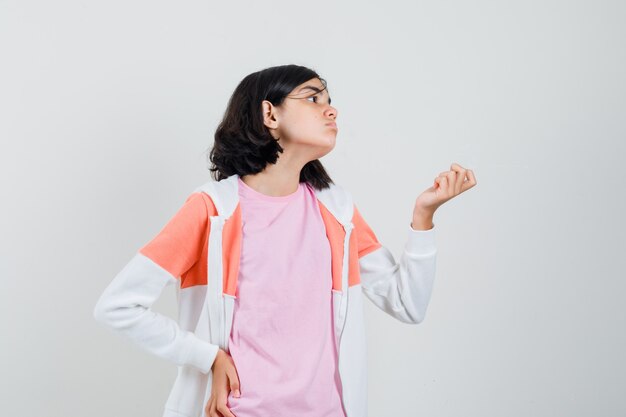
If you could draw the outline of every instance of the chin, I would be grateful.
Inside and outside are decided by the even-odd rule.
[[[320,139],[319,143],[324,147],[332,149],[335,145],[336,141],[336,134],[329,134]]]
[[[334,149],[335,145],[335,141],[336,140],[332,139],[333,140],[325,145],[326,146],[320,147],[320,156],[318,156],[318,158],[324,156],[329,153]]]
[[[314,159],[319,158],[327,154],[334,149],[336,142],[336,135],[324,135],[324,136],[317,138],[314,140],[308,139],[310,140],[300,142],[300,144],[310,149],[308,150],[314,152]]]

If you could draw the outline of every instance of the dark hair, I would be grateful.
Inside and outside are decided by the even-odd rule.
[[[212,164],[209,169],[216,182],[235,174],[242,176],[262,172],[268,163],[276,164],[278,153],[284,151],[265,125],[263,120],[261,102],[266,99],[275,106],[280,105],[288,94],[299,85],[316,77],[326,86],[326,81],[313,70],[303,66],[294,65],[273,66],[247,75],[237,86],[229,100],[225,113],[215,132],[213,147],[210,152],[209,159]],[[334,183],[319,160],[315,159],[305,164],[300,173],[300,182],[307,182],[316,189],[328,188],[330,183]]]

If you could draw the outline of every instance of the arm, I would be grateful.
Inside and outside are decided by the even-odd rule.
[[[204,241],[210,227],[208,219],[210,209],[215,209],[209,199],[209,208],[202,193],[194,193],[187,200],[183,206],[159,233],[156,237],[138,251],[126,266],[118,273],[99,298],[93,312],[96,320],[126,337],[143,349],[179,365],[191,365],[206,373],[210,370],[218,351],[219,347],[197,337],[194,333],[180,328],[177,322],[171,318],[151,310],[151,306],[159,297],[165,287],[172,284],[180,285],[179,279],[182,274],[191,268],[201,256]]]
[[[450,170],[442,172],[435,179],[433,185],[420,194],[416,200],[412,223],[408,228],[407,240],[399,263],[396,263],[391,253],[379,243],[374,234],[355,208],[353,220],[359,243],[358,257],[363,291],[378,307],[403,322],[417,324],[424,320],[432,289],[436,270],[435,224],[431,222],[434,213],[441,205],[478,184],[473,172],[453,162]]]
[[[373,231],[365,221],[355,206],[353,216],[354,232],[357,236],[357,243],[361,283],[363,292],[375,305],[388,314],[405,323],[418,324],[424,320],[432,291],[436,268],[435,228],[424,230],[416,230],[407,224],[407,240],[398,264],[390,251],[380,244]]]

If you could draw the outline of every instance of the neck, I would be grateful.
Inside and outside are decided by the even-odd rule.
[[[303,167],[308,161],[292,157],[286,151],[280,155],[275,164],[268,164],[263,171],[256,174],[252,174],[241,176],[242,181],[256,191],[269,196],[285,196],[293,193],[298,189],[299,183],[300,173]]]

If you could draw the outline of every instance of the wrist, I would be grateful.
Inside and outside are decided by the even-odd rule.
[[[220,348],[217,353],[213,363],[211,367],[212,370],[221,359],[225,352]]]
[[[410,226],[415,230],[428,230],[434,228],[433,219],[434,213],[420,210],[416,210],[413,215],[412,221]]]

